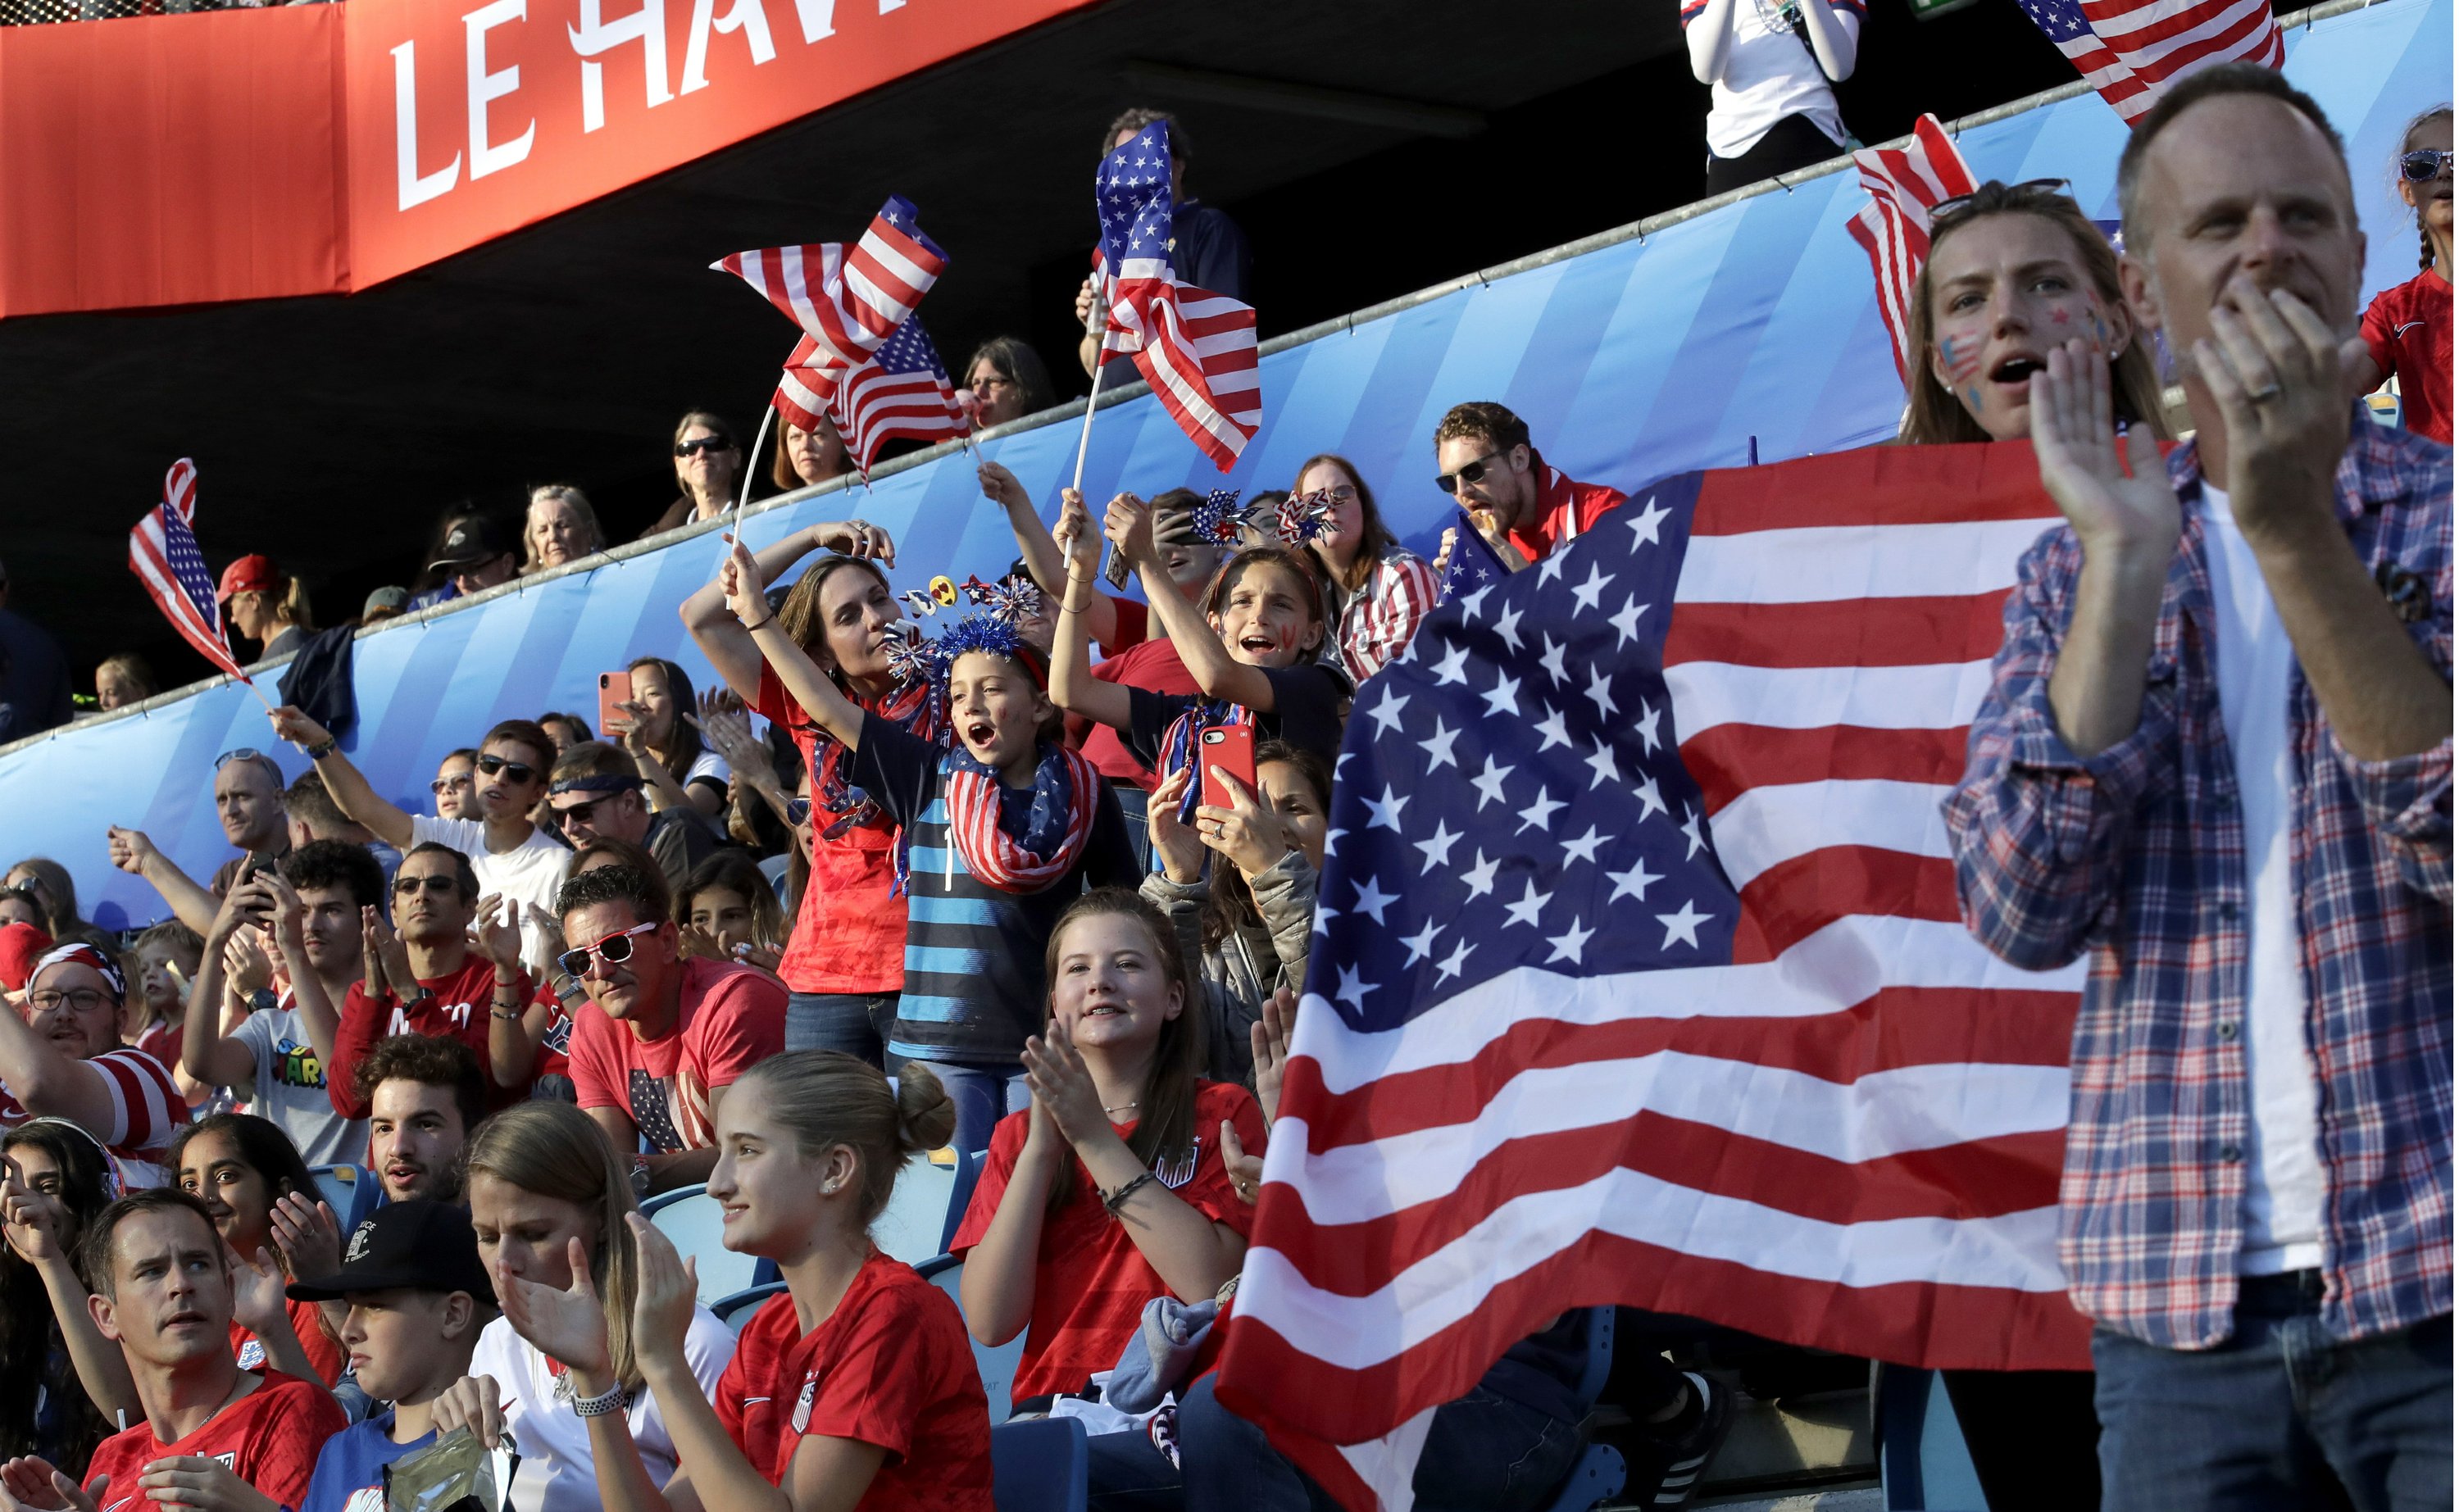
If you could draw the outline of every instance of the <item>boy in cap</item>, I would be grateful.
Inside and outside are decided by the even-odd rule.
[[[371,1398],[392,1404],[326,1441],[298,1512],[383,1512],[383,1466],[434,1442],[433,1403],[447,1388],[469,1373],[474,1344],[494,1308],[493,1290],[465,1208],[416,1198],[381,1207],[350,1236],[341,1269],[311,1283],[293,1283],[286,1291],[294,1300],[343,1301],[348,1310],[339,1336],[360,1386]]]

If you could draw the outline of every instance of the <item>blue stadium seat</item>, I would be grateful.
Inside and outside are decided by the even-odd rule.
[[[753,1286],[707,1304],[711,1312],[734,1333],[739,1334],[751,1317],[768,1298],[787,1292],[788,1288],[784,1281],[776,1280]]]
[[[1081,1421],[1071,1418],[1043,1418],[996,1424],[991,1434],[996,1512],[1082,1512],[1088,1496],[1088,1454],[1086,1434]]]
[[[323,1201],[332,1208],[345,1246],[355,1229],[384,1200],[383,1186],[370,1171],[354,1164],[342,1164],[313,1167],[310,1171]]]
[[[682,1254],[697,1261],[698,1297],[704,1306],[752,1287],[757,1281],[757,1258],[726,1250],[723,1243],[723,1208],[698,1185],[653,1196],[641,1204],[641,1211],[658,1229],[676,1245]]]
[[[1553,1500],[1547,1505],[1547,1512],[1583,1512],[1621,1493],[1627,1481],[1627,1464],[1619,1452],[1608,1444],[1590,1443]],[[1577,1394],[1584,1409],[1593,1407],[1605,1388],[1612,1359],[1615,1310],[1609,1306],[1590,1307],[1587,1353]]]
[[[941,1253],[948,1250],[970,1205],[973,1193],[987,1164],[987,1150],[963,1154],[956,1168],[939,1248]]]
[[[1890,1512],[1987,1512],[1987,1504],[1941,1376],[1933,1371],[1881,1364],[1873,1396],[1873,1409],[1884,1507]]]
[[[909,1159],[897,1178],[887,1206],[871,1228],[873,1241],[886,1255],[908,1264],[918,1264],[945,1251],[945,1221],[952,1190],[957,1180],[957,1156],[952,1148],[922,1153]]]
[[[976,1364],[995,1422],[1004,1418],[1011,1410],[1013,1380],[1022,1350],[1024,1336],[1021,1333],[1003,1346],[984,1346],[977,1340],[971,1340]],[[950,1255],[941,1255],[918,1264],[914,1269],[956,1302],[961,1312],[960,1286],[963,1259]]]

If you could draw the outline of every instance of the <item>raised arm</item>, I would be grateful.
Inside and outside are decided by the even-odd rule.
[[[157,891],[181,923],[202,934],[209,930],[221,905],[208,889],[197,883],[158,850],[143,831],[114,826],[106,830],[110,857],[116,868],[138,876]]]
[[[858,749],[863,713],[793,639],[786,634],[765,599],[765,580],[753,556],[737,541],[721,566],[719,584],[728,613],[734,617],[756,650],[773,671],[788,696],[825,730],[850,749]]]
[[[1138,570],[1151,613],[1166,632],[1193,680],[1208,698],[1225,700],[1257,711],[1270,711],[1276,707],[1272,683],[1262,669],[1235,660],[1198,609],[1185,598],[1169,576],[1153,540],[1150,506],[1134,494],[1121,494],[1109,503],[1104,529],[1114,547]]]
[[[285,705],[269,715],[275,735],[308,754],[329,793],[345,815],[397,850],[407,850],[413,842],[411,816],[377,793],[357,767],[338,750],[329,732],[296,707]]]
[[[260,879],[272,874],[260,872],[260,877],[231,891],[205,934],[201,961],[190,994],[180,1067],[192,1080],[210,1086],[236,1087],[247,1084],[254,1077],[255,1060],[249,1048],[232,1035],[239,1017],[231,1014],[223,955],[233,935],[248,915],[248,909],[259,897]],[[305,965],[304,957],[289,966],[294,975]],[[277,940],[282,935],[277,916]]]
[[[1003,507],[1031,577],[1045,595],[1062,596],[1067,578],[1066,563],[1051,532],[1042,526],[1020,481],[1006,467],[995,462],[983,461],[977,473],[984,494]],[[1116,599],[1097,592],[1089,602],[1085,615],[1086,632],[1095,643],[1112,644],[1118,629]],[[1072,488],[1061,490],[1061,510],[1082,504],[1082,494]]]
[[[1092,676],[1088,615],[1091,604],[1103,597],[1097,586],[1102,542],[1080,497],[1074,497],[1063,508],[1054,537],[1065,562],[1066,574],[1054,638],[1050,695],[1061,707],[1123,731],[1128,727],[1132,703],[1126,688]]]
[[[11,1165],[0,1180],[0,1215],[8,1247],[33,1267],[40,1277],[78,1380],[106,1421],[128,1422],[142,1419],[144,1412],[119,1344],[102,1335],[87,1304],[88,1291],[60,1237],[72,1221],[62,1201],[54,1194],[26,1186]]]
[[[1847,16],[1833,0],[1804,0],[1798,10],[1816,59],[1828,80],[1839,82],[1851,76],[1857,61],[1859,18]]]
[[[762,654],[728,606],[720,582],[712,581],[685,598],[679,611],[686,630],[730,688],[748,704],[758,699]],[[764,586],[813,551],[830,550],[894,566],[894,546],[887,533],[861,521],[822,522],[791,535],[753,556],[759,583]]]
[[[1685,26],[1685,39],[1694,78],[1702,84],[1713,84],[1723,74],[1734,40],[1732,13],[1735,0],[1708,0],[1704,10],[1692,18]]]
[[[57,1116],[75,1124],[108,1146],[126,1133],[108,1072],[65,1054],[52,1039],[38,1035],[17,1011],[0,1012],[0,1081],[32,1117]],[[64,1003],[58,1013],[75,1018],[78,1010]],[[95,1012],[116,1010],[107,1003]]]

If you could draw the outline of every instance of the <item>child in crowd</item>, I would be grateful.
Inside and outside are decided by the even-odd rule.
[[[800,1050],[767,1061],[738,1082],[717,1115],[721,1152],[707,1189],[726,1209],[725,1248],[777,1261],[788,1286],[747,1322],[712,1401],[701,1398],[686,1353],[695,1281],[672,1243],[637,1214],[629,1220],[642,1261],[633,1336],[648,1388],[666,1403],[681,1467],[661,1483],[644,1463],[619,1415],[592,1418],[592,1444],[603,1505],[612,1512],[695,1512],[702,1507],[792,1512],[828,1508],[931,1508],[937,1512],[991,1512],[990,1417],[959,1313],[946,1295],[908,1266],[880,1253],[868,1237],[906,1158],[948,1140],[955,1111],[930,1072],[909,1066],[893,1091],[881,1072],[844,1053]],[[606,1315],[591,1293],[514,1286],[527,1329],[560,1359],[597,1361],[607,1358]]]
[[[1040,960],[1057,917],[1087,887],[1130,882],[1137,872],[1117,802],[1089,763],[1063,744],[1040,659],[1006,621],[986,613],[966,618],[923,655],[918,676],[956,740],[948,749],[852,703],[789,639],[777,634],[762,647],[787,691],[853,759],[847,776],[901,827],[910,907],[903,985],[888,1046],[893,1064],[928,1060],[956,1098],[958,1150],[980,1150],[1005,1109],[1018,1054],[1036,1027],[1044,992]],[[768,613],[756,562],[738,544],[724,570],[726,598],[746,625],[761,624]]]
[[[662,1484],[676,1472],[677,1455],[661,1395],[645,1379],[632,1340],[641,1269],[637,1238],[625,1219],[636,1212],[627,1167],[586,1114],[563,1102],[532,1101],[499,1113],[479,1127],[466,1153],[467,1191],[476,1240],[505,1314],[484,1327],[468,1375],[435,1399],[433,1424],[438,1433],[468,1425],[491,1448],[511,1433],[523,1459],[509,1502],[511,1512],[598,1512],[599,1499],[588,1418],[620,1412],[653,1482]],[[586,1297],[592,1311],[601,1311],[609,1344],[602,1359],[565,1358],[520,1332],[519,1322],[542,1317],[541,1308],[516,1302],[543,1292]],[[705,1308],[693,1306],[681,1347],[690,1380],[703,1397],[713,1394],[736,1345],[732,1334]]]
[[[1255,749],[1257,789],[1251,791],[1234,776],[1223,776],[1230,807],[1197,807],[1191,826],[1176,819],[1176,804],[1194,772],[1173,772],[1157,790],[1150,830],[1161,869],[1144,880],[1142,894],[1171,919],[1183,958],[1198,966],[1208,1032],[1205,1072],[1218,1081],[1247,1082],[1252,1070],[1250,1032],[1275,990],[1303,988],[1324,852],[1332,787],[1329,767],[1316,756],[1285,742],[1272,741]],[[1207,847],[1228,863],[1205,872]]]
[[[273,1206],[290,1196],[316,1202],[318,1189],[297,1149],[278,1125],[252,1115],[220,1112],[181,1129],[166,1160],[180,1189],[200,1200],[234,1257],[233,1272],[240,1289],[230,1342],[242,1370],[259,1370],[268,1363],[286,1374],[332,1385],[341,1377],[342,1350],[326,1331],[315,1306],[283,1298],[281,1288],[289,1280],[287,1257],[277,1255],[272,1222]]]
[[[2419,273],[2413,278],[2374,297],[2361,324],[2368,353],[2358,380],[2369,390],[2397,374],[2406,428],[2448,446],[2452,441],[2452,359],[2453,113],[2448,104],[2416,116],[2404,135],[2398,163],[2401,199],[2415,210],[2420,234]]]
[[[117,1413],[135,1417],[141,1409],[119,1346],[101,1335],[86,1304],[88,1288],[74,1267],[77,1247],[89,1227],[118,1193],[111,1162],[90,1134],[64,1119],[33,1119],[0,1135],[0,1160],[5,1160],[5,1185],[0,1185],[0,1232],[8,1247],[0,1264],[0,1459],[33,1455],[58,1465],[82,1469]]]
[[[1256,1101],[1245,1088],[1199,1078],[1206,1035],[1168,924],[1142,898],[1123,889],[1103,889],[1072,905],[1051,936],[1047,964],[1051,989],[1044,1035],[1028,1042],[1024,1055],[1033,1105],[1002,1121],[951,1251],[965,1257],[962,1307],[973,1336],[994,1346],[1027,1332],[1014,1381],[1014,1407],[1026,1411],[1084,1390],[1093,1375],[1115,1367],[1148,1300],[1167,1293],[1188,1303],[1210,1299],[1239,1271],[1246,1250],[1251,1210],[1236,1197],[1215,1144],[1227,1126],[1249,1154],[1264,1148],[1264,1125]]]
[[[136,938],[135,951],[140,970],[141,992],[133,994],[122,1014],[121,1041],[145,1051],[167,1067],[179,1064],[186,1005],[202,962],[203,939],[194,931],[176,920],[164,920],[146,929]]]
[[[467,1376],[475,1344],[494,1309],[494,1293],[466,1208],[421,1199],[380,1207],[350,1237],[348,1261],[314,1283],[293,1283],[288,1290],[293,1305],[338,1303],[346,1308],[340,1335],[357,1382],[371,1399],[390,1405],[326,1441],[298,1512],[384,1512],[384,1466],[434,1442],[435,1401],[451,1385]]]
[[[778,897],[755,861],[741,850],[729,850],[708,857],[696,868],[675,898],[673,916],[682,933],[685,956],[739,961],[775,974],[788,925]]]

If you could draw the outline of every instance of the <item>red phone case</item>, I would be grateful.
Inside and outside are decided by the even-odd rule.
[[[1226,808],[1233,807],[1230,794],[1213,773],[1217,766],[1238,779],[1251,794],[1255,789],[1254,732],[1251,725],[1205,726],[1199,733],[1200,802],[1203,806]]]
[[[632,700],[632,679],[629,671],[600,673],[599,680],[599,715],[600,735],[627,728],[633,721],[617,706]]]

